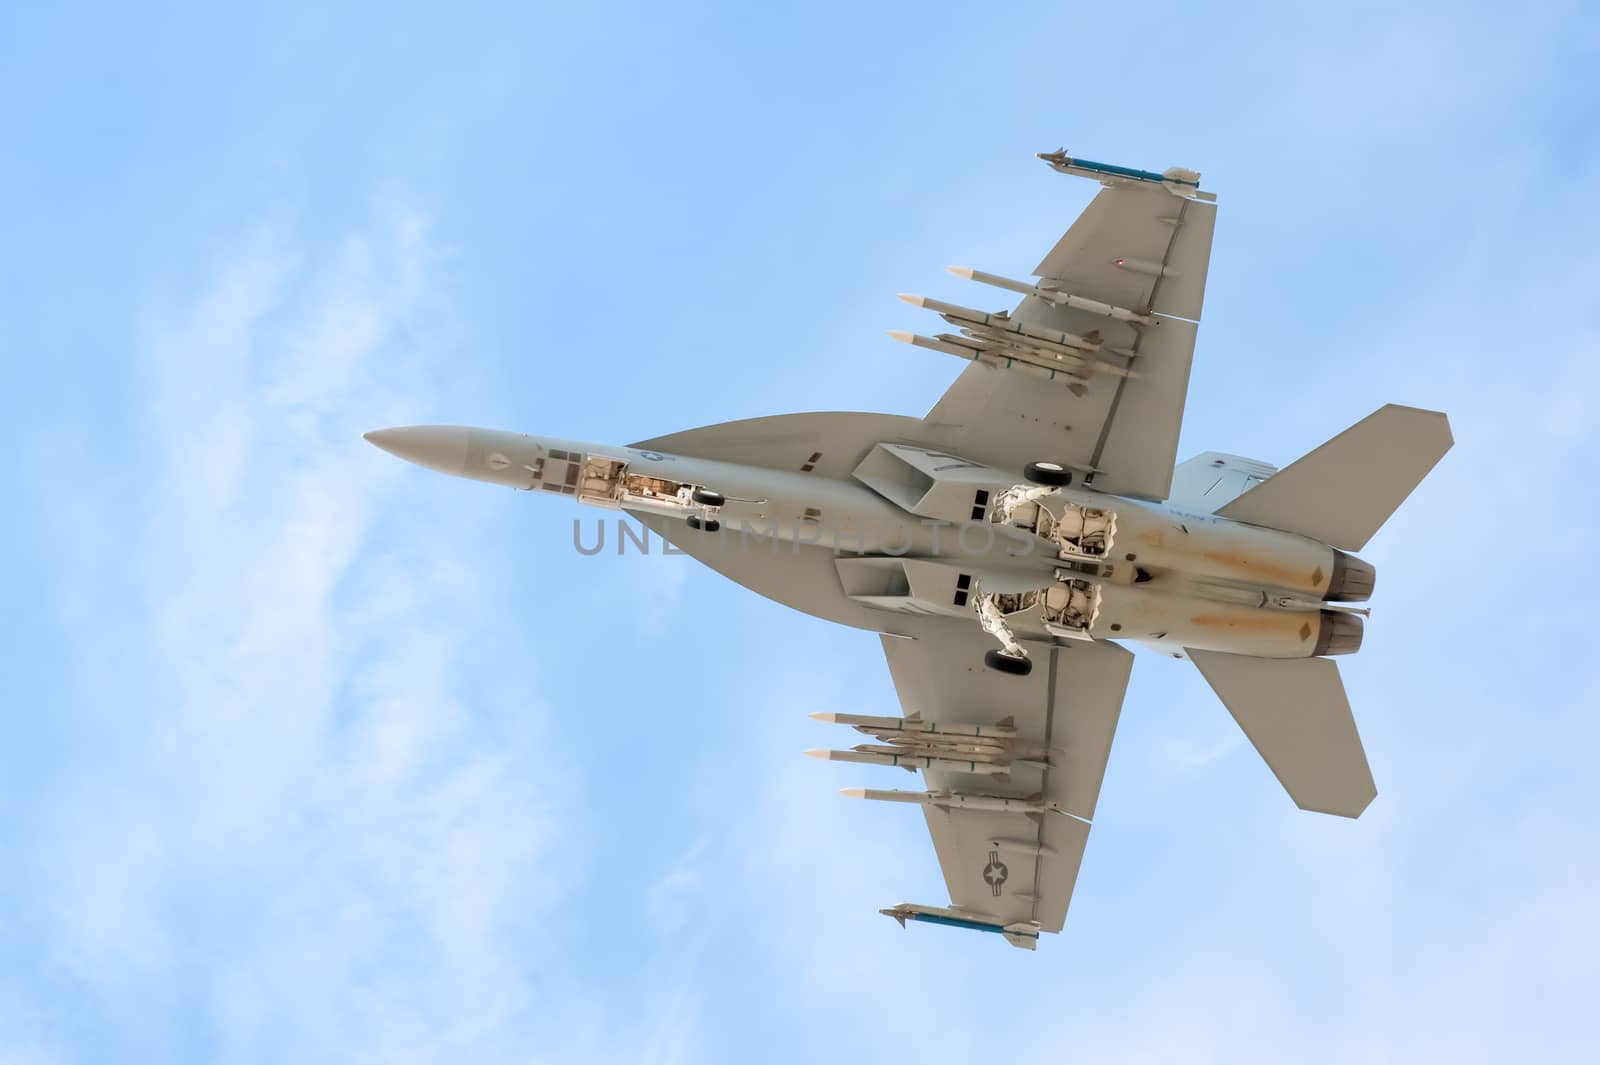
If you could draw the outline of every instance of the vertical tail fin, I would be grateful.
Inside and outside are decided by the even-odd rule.
[[[1360,816],[1376,795],[1376,789],[1336,663],[1326,658],[1268,659],[1189,649],[1187,653],[1297,805],[1303,809],[1353,818]]]
[[[1303,535],[1346,551],[1359,551],[1452,446],[1453,440],[1445,414],[1391,404],[1382,408],[1215,511],[1229,519]]]
[[[1216,452],[1204,452],[1179,464],[1175,469],[1167,503],[1195,513],[1213,513],[1278,472],[1277,468],[1258,460]]]

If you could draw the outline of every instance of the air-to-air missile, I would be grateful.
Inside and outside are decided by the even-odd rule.
[[[990,313],[917,295],[900,294],[899,298],[915,306],[932,310],[960,329],[962,335],[942,334],[934,338],[895,329],[889,336],[912,345],[1007,369],[1018,369],[1050,379],[1063,376],[1074,379],[1067,387],[1080,396],[1087,391],[1084,383],[1096,372],[1124,378],[1138,376],[1138,372],[1100,357],[1106,352],[1132,359],[1138,354],[1132,350],[1105,345],[1097,332],[1076,334],[1022,322],[1007,313]],[[1115,317],[1151,321],[1145,316],[1082,298],[1053,292],[1043,297],[1063,305],[1078,306]],[[1019,291],[1035,291],[1026,284],[972,271],[972,275],[1004,282],[1004,287],[1020,286]]]
[[[1012,765],[1008,757],[976,753],[971,757],[956,757],[870,745],[859,745],[851,750],[810,749],[805,752],[808,756],[825,760],[900,767],[913,772],[920,769],[929,769],[999,776],[1008,776]]]
[[[961,334],[944,333],[929,337],[902,330],[890,330],[887,335],[902,342],[971,360],[982,360],[986,357],[1017,359],[1059,372],[1087,375],[1092,373],[1089,361],[1077,353],[1013,351],[1013,342],[981,338],[966,330]]]
[[[949,266],[946,270],[956,276],[1021,294],[1034,297],[1057,306],[1067,307],[1140,326],[1152,326],[1158,324],[1157,319],[1146,314],[1100,301],[1064,292],[1043,282],[1030,282],[1013,279],[963,266]],[[1151,265],[1139,260],[1120,258],[1111,261],[1116,267],[1147,274]],[[1166,271],[1159,266],[1155,265],[1158,276]]]
[[[1081,396],[1087,393],[1087,386],[1081,382],[1092,374],[1085,364],[1053,366],[1044,358],[1035,360],[1024,352],[998,351],[988,350],[973,340],[948,334],[930,337],[899,330],[892,330],[887,333],[892,338],[914,346],[955,356],[1002,369],[1018,370],[1049,380],[1059,377],[1075,378],[1066,387],[1076,395]]]
[[[1045,799],[1041,796],[1011,797],[946,791],[926,792],[861,788],[842,788],[840,794],[849,797],[933,806],[940,809],[962,809],[990,812],[1022,813],[1036,819],[1045,813],[1065,813],[1059,801]]]
[[[1017,736],[1012,719],[1008,717],[993,725],[977,725],[928,721],[913,713],[903,718],[881,716],[845,714],[830,712],[817,712],[809,715],[814,720],[851,726],[862,732],[879,736],[892,732],[949,736],[987,738],[991,737],[1010,738]]]
[[[932,310],[953,324],[1010,340],[1009,333],[1023,339],[1019,342],[1034,342],[1045,350],[1052,350],[1083,359],[1091,358],[1102,346],[1098,336],[1085,336],[1029,325],[1013,318],[1009,314],[985,312],[914,294],[902,293],[896,297],[916,307]]]
[[[1036,949],[1040,931],[1039,925],[1033,922],[1005,922],[950,907],[935,907],[909,903],[902,903],[892,907],[880,909],[880,913],[894,919],[904,928],[908,920],[1000,934],[1015,946],[1031,950]]]
[[[879,744],[860,744],[849,750],[812,749],[805,752],[808,756],[826,760],[902,767],[910,771],[931,769],[1007,777],[1014,764],[1043,769],[1048,764],[1042,752],[1017,751],[1015,729],[1009,718],[993,726],[925,721],[915,716],[899,718],[814,712],[813,719],[852,726],[857,731],[879,740]]]

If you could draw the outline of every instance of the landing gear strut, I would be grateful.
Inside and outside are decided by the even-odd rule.
[[[688,516],[685,523],[692,529],[707,532],[716,532],[721,528],[716,516],[727,500],[723,494],[703,487],[694,487],[689,493],[689,504],[703,508],[703,513]]]
[[[1024,478],[1033,486],[1017,485],[1002,492],[995,501],[993,520],[1000,524],[1010,523],[1019,510],[1029,504],[1037,504],[1055,494],[1056,489],[1071,485],[1072,473],[1064,466],[1055,462],[1035,461],[1027,464],[1024,469]]]
[[[985,666],[1011,675],[1026,676],[1031,672],[1032,663],[1024,649],[1007,623],[994,595],[979,593],[976,606],[980,624],[983,629],[1002,643],[1004,650],[991,650],[985,653]]]

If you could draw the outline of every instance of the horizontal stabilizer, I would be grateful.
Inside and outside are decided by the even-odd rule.
[[[1360,816],[1376,795],[1376,789],[1336,663],[1325,658],[1269,659],[1189,649],[1187,653],[1298,806],[1303,809],[1353,818]]]
[[[1359,551],[1453,445],[1451,431],[1445,414],[1392,404],[1387,405],[1214,512],[1220,516],[1249,524],[1300,534],[1347,551]]]

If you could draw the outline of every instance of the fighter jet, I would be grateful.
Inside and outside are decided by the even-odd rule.
[[[994,933],[1027,950],[1063,926],[1088,837],[1133,659],[1128,642],[1194,663],[1298,807],[1355,819],[1377,793],[1334,657],[1358,651],[1376,570],[1355,555],[1453,444],[1445,414],[1386,405],[1282,470],[1260,461],[1210,451],[1174,466],[1213,236],[1217,201],[1192,170],[1145,171],[1075,159],[1060,151],[1039,155],[1053,170],[1098,181],[1101,190],[1025,281],[955,266],[956,275],[1022,295],[1014,309],[987,311],[910,295],[903,300],[936,313],[950,328],[931,336],[895,331],[895,338],[969,362],[925,418],[869,413],[801,413],[728,422],[617,447],[457,425],[390,428],[365,434],[377,447],[441,472],[626,512],[699,561],[758,593],[816,617],[879,633],[903,715],[814,714],[871,741],[813,756],[922,772],[918,790],[846,789],[845,795],[921,806],[949,890],[949,906],[902,903],[880,911],[894,918]]]

